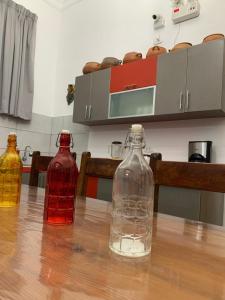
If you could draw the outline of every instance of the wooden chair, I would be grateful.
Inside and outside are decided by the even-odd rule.
[[[39,172],[46,172],[49,164],[50,162],[53,158],[52,156],[41,156],[39,151],[34,151],[32,156],[32,160],[30,176],[29,185],[37,187],[38,185]],[[72,153],[72,155],[76,161],[76,153]]]
[[[79,179],[78,177],[77,195],[82,196],[86,196],[87,192],[88,178],[90,177],[94,177],[106,179],[113,179],[114,174],[118,166],[121,162],[123,160],[116,160],[104,158],[92,158],[90,152],[84,152],[82,155],[81,161]],[[148,158],[151,156],[147,154],[143,156],[145,156]]]
[[[121,162],[121,160],[116,160],[104,158],[91,158],[91,153],[89,152],[84,152],[82,155],[80,168],[80,172],[78,180],[77,191],[77,195],[82,196],[86,196],[88,177],[95,177],[108,179],[112,179],[116,170],[118,166]]]
[[[158,199],[159,187],[160,185],[167,186],[185,188],[201,190],[216,192],[225,193],[225,164],[198,163],[165,161],[162,160],[162,155],[158,153],[151,154],[150,164],[153,171],[155,183],[154,209],[157,213],[158,209]]]

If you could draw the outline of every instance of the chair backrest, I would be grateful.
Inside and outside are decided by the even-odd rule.
[[[198,163],[184,162],[167,161],[163,161],[161,154],[157,153],[153,153],[150,160],[150,164],[153,171],[155,183],[155,195],[154,210],[158,212],[158,194],[160,185],[175,187],[185,188],[225,193],[225,164]]]
[[[88,177],[95,177],[108,179],[112,179],[116,170],[118,166],[121,162],[121,160],[116,160],[104,158],[92,158],[90,152],[84,152],[82,155],[80,169],[80,173],[78,179],[77,191],[77,195],[81,196],[85,196],[86,194],[87,189]]]
[[[53,158],[52,156],[42,156],[40,155],[40,151],[34,151],[32,156],[32,160],[30,176],[29,185],[37,187],[38,185],[39,172],[46,172],[48,168],[48,166],[50,162]],[[72,153],[72,155],[74,158],[75,161],[76,159],[76,153]]]

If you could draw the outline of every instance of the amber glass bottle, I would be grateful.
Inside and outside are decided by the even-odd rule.
[[[16,148],[17,144],[17,137],[15,133],[10,133],[8,137],[8,144],[6,152],[0,157],[0,207],[11,207],[16,206],[19,202],[20,198],[21,184],[22,166],[22,162]]]
[[[60,143],[59,150],[55,157],[52,160],[49,165],[47,173],[47,180],[45,196],[44,222],[51,224],[69,224],[73,223],[74,219],[74,204],[76,192],[76,188],[78,173],[78,171],[76,163],[70,152],[71,136],[70,132],[66,130],[63,130],[60,135]]]

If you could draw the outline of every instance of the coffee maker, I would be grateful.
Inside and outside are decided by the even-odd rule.
[[[210,163],[211,161],[211,155],[212,141],[191,141],[190,140],[189,145],[188,162],[201,162]]]

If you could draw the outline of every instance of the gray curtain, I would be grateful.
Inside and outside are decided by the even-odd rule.
[[[34,89],[34,59],[36,35],[36,30],[37,16],[22,6],[10,0],[0,0],[0,113],[22,118],[26,120],[30,120],[32,115],[32,109]]]

